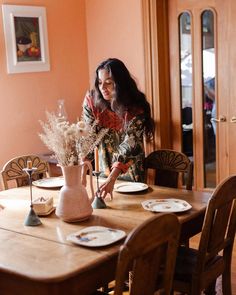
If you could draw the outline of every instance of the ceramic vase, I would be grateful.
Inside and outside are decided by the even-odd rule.
[[[92,215],[93,209],[91,205],[94,199],[94,192],[92,180],[92,168],[91,164],[87,161],[86,161],[78,165],[61,167],[65,182],[64,186],[60,189],[59,194],[59,200],[58,204],[56,208],[56,215],[64,221],[69,222],[75,222],[85,220],[89,218]],[[89,198],[86,188],[82,183],[82,178],[81,180],[83,166],[87,165],[89,169],[90,186],[90,190],[92,195]]]

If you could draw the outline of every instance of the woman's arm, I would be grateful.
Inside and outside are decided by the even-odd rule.
[[[102,197],[103,199],[109,194],[112,200],[113,197],[112,193],[114,188],[114,187],[116,179],[117,179],[121,172],[120,169],[116,168],[113,168],[111,172],[105,182],[101,185],[99,189],[100,189],[100,197]]]

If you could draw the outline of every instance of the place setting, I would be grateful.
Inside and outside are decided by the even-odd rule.
[[[67,236],[67,240],[73,243],[81,246],[90,247],[101,247],[109,245],[114,243],[126,237],[126,233],[122,230],[107,227],[101,226],[90,226],[71,234]]]
[[[64,177],[62,176],[58,176],[60,177],[53,177],[45,178],[33,181],[32,184],[37,187],[41,188],[54,189],[61,188],[65,183]]]
[[[146,184],[141,182],[131,182],[125,181],[127,182],[123,182],[115,184],[114,189],[115,192],[124,193],[131,193],[144,191],[148,189],[150,187]]]
[[[184,200],[171,198],[168,198],[164,199],[152,199],[146,200],[141,203],[143,208],[148,211],[155,212],[177,213],[184,212],[190,210],[192,207],[189,203]]]

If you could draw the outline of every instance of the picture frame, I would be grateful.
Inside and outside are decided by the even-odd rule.
[[[7,70],[9,74],[14,73],[39,72],[44,71],[50,71],[50,66],[47,30],[46,11],[45,7],[29,6],[2,4],[3,22],[5,40],[7,64]]]

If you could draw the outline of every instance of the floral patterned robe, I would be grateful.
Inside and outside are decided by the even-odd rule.
[[[117,167],[122,172],[118,179],[121,179],[131,181],[137,181],[144,182],[144,174],[143,161],[145,156],[144,151],[143,137],[144,129],[144,120],[145,120],[143,112],[141,112],[135,116],[131,116],[126,112],[123,118],[120,117],[114,112],[109,109],[99,112],[94,105],[93,98],[88,93],[84,99],[83,108],[83,118],[86,123],[93,124],[94,120],[96,120],[98,125],[98,130],[104,128],[108,128],[107,132],[104,136],[98,147],[99,151],[99,165],[102,177],[107,177],[112,169],[112,168]],[[92,159],[93,155],[90,155],[89,158]]]

